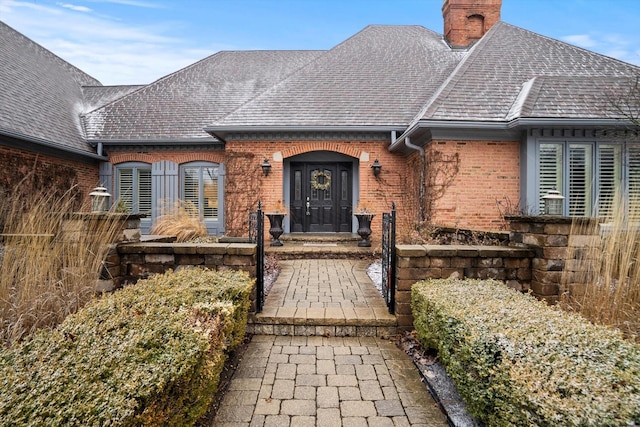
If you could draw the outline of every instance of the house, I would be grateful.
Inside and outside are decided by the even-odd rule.
[[[400,227],[405,232],[424,222],[479,229],[498,229],[506,209],[541,213],[544,195],[556,188],[564,197],[563,214],[581,216],[606,213],[617,190],[632,197],[640,194],[640,147],[637,130],[612,101],[624,99],[640,74],[640,68],[500,21],[501,0],[445,0],[443,5],[444,35],[419,26],[369,26],[328,51],[222,51],[147,85],[107,87],[4,24],[0,23],[0,69],[0,186],[9,187],[32,169],[45,183],[62,187],[77,182],[85,195],[99,182],[133,212],[149,214],[145,227],[161,212],[160,207],[180,200],[194,203],[211,234],[243,235],[248,212],[260,200],[268,211],[280,201],[289,208],[284,233],[353,232],[358,228],[351,213],[364,204],[380,215],[396,201]],[[381,165],[377,175],[371,167]]]

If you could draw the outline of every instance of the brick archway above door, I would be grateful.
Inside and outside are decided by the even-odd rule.
[[[369,154],[347,143],[331,141],[315,141],[313,142],[306,142],[286,149],[281,152],[282,158],[285,159],[299,155],[316,151],[322,151],[338,153],[360,160],[363,155],[367,156]]]

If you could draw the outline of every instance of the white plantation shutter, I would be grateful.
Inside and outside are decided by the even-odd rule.
[[[218,167],[202,167],[203,193],[203,217],[209,219],[217,219],[218,215]]]
[[[151,169],[138,169],[138,189],[137,193],[138,197],[137,208],[139,213],[150,215],[152,208],[152,182]]]
[[[615,145],[603,144],[598,147],[598,176],[597,199],[597,216],[606,218],[612,216],[615,208],[614,203],[617,192],[622,181],[622,149],[621,145]]]
[[[127,208],[129,212],[133,212],[133,184],[134,180],[133,175],[133,168],[118,168],[117,173],[116,187],[117,191],[117,196],[118,200],[122,202]]]
[[[635,145],[630,145],[627,151],[628,155],[628,199],[630,219],[635,222],[640,221],[640,146]]]
[[[539,152],[539,196],[540,210],[544,211],[544,202],[543,197],[551,190],[557,190],[563,192],[562,168],[563,160],[563,148],[562,144],[541,144]]]
[[[199,201],[199,168],[195,167],[185,167],[183,173],[183,190],[182,199],[188,204],[190,203],[199,210],[200,206]]]
[[[569,215],[574,216],[587,216],[591,215],[592,199],[592,192],[591,185],[593,177],[592,158],[592,149],[591,145],[579,144],[570,144],[569,149]]]

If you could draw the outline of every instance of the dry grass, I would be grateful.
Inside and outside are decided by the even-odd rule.
[[[3,253],[0,259],[0,342],[9,347],[37,329],[53,327],[80,308],[95,295],[95,286],[111,242],[116,238],[121,226],[117,220],[108,220],[90,224],[91,232],[63,233],[62,220],[76,210],[77,202],[70,191],[58,198],[47,194],[28,195],[13,193],[5,205],[3,227]]]
[[[168,207],[166,205],[163,209],[163,214],[156,219],[150,230],[150,234],[166,235],[175,236],[177,242],[185,242],[200,237],[204,237],[208,235],[206,227],[199,217],[198,209],[190,202],[184,202],[180,201]]]
[[[605,219],[604,226],[592,221],[588,226],[573,224],[571,236],[584,236],[591,235],[595,237],[587,240],[592,242],[582,247],[570,249],[569,259],[576,258],[576,265],[571,269],[575,272],[570,280],[570,291],[563,294],[561,302],[566,309],[578,312],[593,322],[614,327],[620,330],[630,339],[640,341],[640,225],[635,217],[631,222],[624,208],[613,209],[612,217]],[[619,202],[616,206],[625,206]],[[568,277],[565,270],[565,281]],[[631,206],[639,206],[636,202]]]

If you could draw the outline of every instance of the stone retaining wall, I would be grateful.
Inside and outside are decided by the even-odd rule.
[[[438,245],[398,245],[396,250],[397,260],[397,276],[395,300],[395,313],[398,320],[398,327],[402,329],[411,329],[413,322],[413,317],[411,313],[411,288],[414,283],[421,280],[433,278],[446,278],[451,277],[484,279],[491,278],[504,281],[511,287],[525,291],[529,289],[532,277],[532,260],[535,254],[533,250],[524,248],[488,246]]]
[[[524,247],[533,249],[535,253],[532,264],[532,271],[531,290],[535,296],[550,303],[556,303],[564,290],[563,283],[572,282],[575,275],[581,267],[577,260],[581,257],[581,247],[597,244],[599,240],[598,227],[593,226],[599,219],[587,218],[577,218],[554,216],[524,216],[520,217],[509,217],[510,227],[510,245],[517,247]]]

